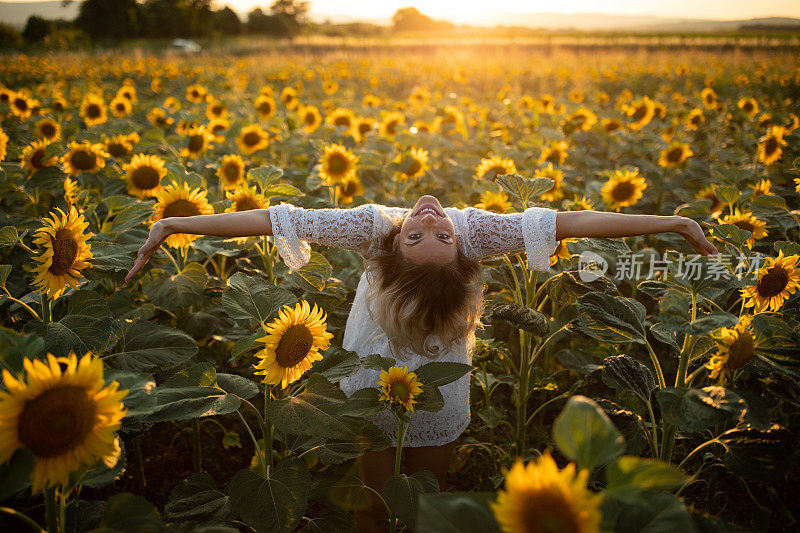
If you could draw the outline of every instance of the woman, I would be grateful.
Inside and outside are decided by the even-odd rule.
[[[522,213],[498,214],[470,207],[465,209],[443,208],[435,197],[424,195],[409,210],[369,204],[350,209],[304,209],[285,204],[260,210],[162,219],[156,222],[125,280],[126,284],[144,265],[168,236],[176,232],[231,237],[273,235],[280,255],[292,271],[302,267],[310,258],[309,241],[358,251],[364,259],[365,266],[346,325],[342,346],[363,356],[376,353],[392,356],[412,371],[429,360],[471,363],[475,329],[482,312],[483,280],[480,259],[512,251],[526,251],[529,268],[548,272],[550,258],[561,239],[572,237],[620,237],[674,231],[683,236],[697,253],[711,255],[718,253],[695,221],[681,216],[634,215],[585,210],[562,212],[536,206]],[[423,469],[434,473],[444,491],[447,471],[455,441],[469,423],[469,374],[440,388],[445,404],[441,412],[414,411],[404,440],[405,464],[408,475]],[[395,447],[363,454],[361,464],[365,483],[381,493],[386,480],[393,474]],[[359,531],[385,531],[385,508],[370,492],[370,505],[355,514]],[[364,368],[339,382],[347,396],[361,388],[375,386],[379,372]],[[386,410],[370,418],[397,444],[397,429],[394,417]]]

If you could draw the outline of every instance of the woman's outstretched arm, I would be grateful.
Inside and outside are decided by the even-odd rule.
[[[608,238],[632,236],[665,232],[675,232],[683,236],[696,252],[703,255],[712,255],[718,253],[716,247],[708,241],[700,225],[690,218],[676,215],[672,216],[637,214],[627,214],[595,211],[591,210],[559,211],[556,216],[556,240],[573,237],[591,237]]]
[[[264,235],[272,235],[272,224],[267,209],[254,209],[246,211],[182,217],[170,217],[158,220],[151,228],[147,239],[138,252],[136,261],[125,278],[125,284],[139,271],[140,271],[168,236],[177,233],[199,234],[226,237],[238,237]]]

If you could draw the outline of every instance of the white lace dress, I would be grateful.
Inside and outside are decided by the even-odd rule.
[[[395,220],[402,218],[409,209],[369,204],[349,209],[302,209],[286,203],[268,208],[275,242],[282,259],[291,270],[297,270],[310,260],[310,242],[353,250],[366,257],[380,252],[380,239],[389,233]],[[446,213],[452,218],[462,253],[476,260],[512,251],[526,251],[529,268],[549,272],[549,257],[556,251],[556,210],[532,206],[523,213],[500,214],[469,207],[465,209],[445,208]],[[472,364],[473,336],[444,351],[435,359],[413,353],[393,354],[383,329],[371,319],[364,295],[369,282],[368,275],[362,274],[344,331],[343,348],[357,352],[361,358],[375,353],[396,358],[399,364],[412,371],[431,360],[450,361]],[[440,388],[445,406],[438,412],[414,411],[403,442],[405,447],[438,446],[454,441],[470,423],[469,389],[470,373]],[[340,380],[340,387],[348,397],[358,389],[377,386],[379,371],[361,368],[356,374]],[[392,414],[386,410],[368,418],[384,431],[396,446],[398,425]]]

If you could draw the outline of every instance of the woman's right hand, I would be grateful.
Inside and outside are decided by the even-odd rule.
[[[133,266],[126,276],[123,285],[125,285],[134,275],[140,271],[168,236],[172,233],[167,227],[166,219],[157,220],[151,228],[147,239],[143,246],[139,249],[136,260]]]

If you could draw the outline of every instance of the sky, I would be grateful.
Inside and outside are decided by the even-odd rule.
[[[538,12],[565,13],[601,13],[619,15],[651,15],[655,16],[728,20],[775,16],[795,17],[800,18],[800,0],[764,0],[757,2],[750,0],[636,0],[561,0],[557,2],[540,0],[494,0],[490,1],[438,0],[310,0],[311,13],[357,16],[361,18],[389,18],[398,9],[404,7],[417,7],[421,12],[434,18],[454,19],[458,22],[469,20],[479,23],[481,15],[488,9],[523,13]],[[218,6],[228,5],[240,13],[246,13],[256,6],[267,8],[272,2],[268,0],[214,0]]]

